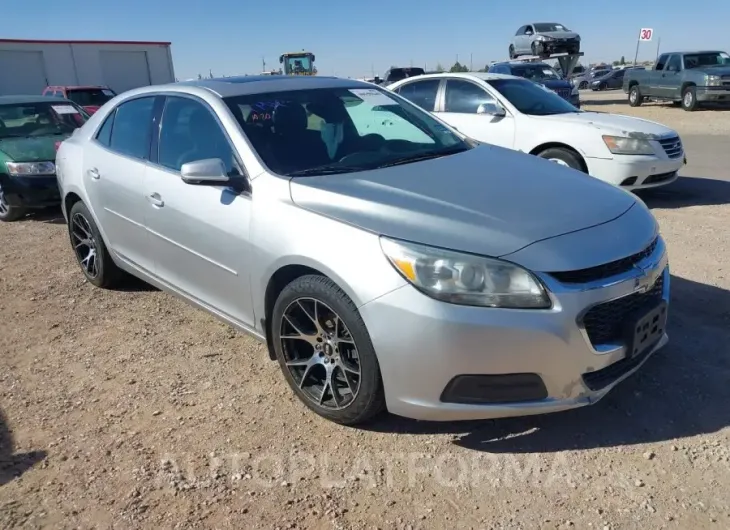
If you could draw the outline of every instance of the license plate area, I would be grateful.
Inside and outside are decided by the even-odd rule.
[[[663,335],[665,331],[667,321],[668,305],[663,299],[661,302],[639,313],[637,317],[628,320],[633,324],[627,330],[627,357],[632,357],[640,355],[647,349],[656,344]]]

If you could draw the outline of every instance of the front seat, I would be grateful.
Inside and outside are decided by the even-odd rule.
[[[294,171],[325,164],[330,161],[326,148],[319,131],[308,130],[308,118],[307,113],[303,106],[297,103],[289,103],[285,105],[278,105],[273,114],[273,122],[275,137],[273,146],[276,159],[283,171]]]

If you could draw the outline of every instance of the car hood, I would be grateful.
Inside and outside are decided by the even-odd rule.
[[[709,75],[716,75],[721,76],[726,75],[730,75],[730,66],[709,66],[705,67],[700,67],[695,69],[703,72]]]
[[[553,31],[551,32],[538,32],[538,34],[558,39],[572,39],[578,37],[578,33],[574,32],[558,31]]]
[[[14,161],[21,162],[54,161],[56,156],[56,143],[64,140],[71,135],[50,135],[44,136],[0,139],[0,150]]]
[[[535,242],[608,222],[621,216],[637,202],[631,194],[582,173],[536,157],[490,145],[481,145],[466,152],[431,160],[376,170],[345,174],[311,177],[298,177],[291,180],[291,197],[295,204],[305,209],[390,237],[490,256],[500,256],[514,252]]]
[[[99,110],[100,106],[98,105],[92,105],[88,106],[83,106],[83,109],[89,113],[90,115],[95,113],[95,112]]]
[[[596,112],[578,112],[547,116],[533,116],[534,119],[554,122],[558,121],[567,124],[581,124],[593,126],[599,131],[604,134],[642,138],[649,139],[677,135],[676,131],[658,123],[636,117]]]
[[[548,88],[552,89],[567,88],[572,88],[572,84],[568,80],[552,79],[547,80],[542,80],[538,82],[542,84]]]

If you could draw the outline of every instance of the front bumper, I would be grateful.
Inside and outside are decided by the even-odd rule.
[[[716,87],[697,87],[696,92],[697,102],[730,103],[730,87],[726,86],[720,86]]]
[[[677,180],[679,171],[685,163],[684,152],[676,158],[654,156],[614,155],[613,159],[585,158],[588,172],[591,176],[610,183],[628,190],[647,189],[667,185]]]
[[[553,41],[536,42],[537,48],[540,54],[569,53],[578,53],[580,50],[580,41],[572,40],[557,40]]]
[[[30,208],[53,206],[60,204],[60,195],[56,177],[55,176],[43,177],[13,177],[6,175],[0,175],[0,180],[7,202],[12,206],[16,206]]]
[[[596,284],[564,285],[547,274],[540,276],[554,298],[554,308],[549,310],[507,310],[450,305],[428,298],[409,285],[400,288],[361,307],[360,311],[370,333],[381,368],[388,410],[395,414],[416,419],[439,421],[482,419],[539,414],[564,410],[596,403],[621,381],[633,373],[657,350],[669,340],[664,332],[655,344],[638,357],[627,355],[627,345],[619,343],[592,345],[581,319],[589,307],[636,294],[637,271],[631,271]],[[534,392],[536,377],[541,383],[545,394],[537,399],[483,403],[449,402],[445,399],[460,376],[506,376],[514,385],[512,396]],[[664,242],[660,238],[654,252],[647,258],[663,282],[658,293],[662,300],[668,303],[670,278]]]

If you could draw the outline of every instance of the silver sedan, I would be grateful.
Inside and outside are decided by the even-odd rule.
[[[594,403],[665,344],[669,278],[665,245],[651,212],[630,193],[539,158],[469,140],[443,122],[395,94],[366,83],[327,77],[252,76],[139,88],[113,98],[59,148],[56,164],[71,245],[85,277],[95,286],[112,288],[129,273],[180,297],[265,342],[295,394],[316,413],[341,424],[359,424],[385,410],[411,418],[437,420],[490,418],[551,412]]]

